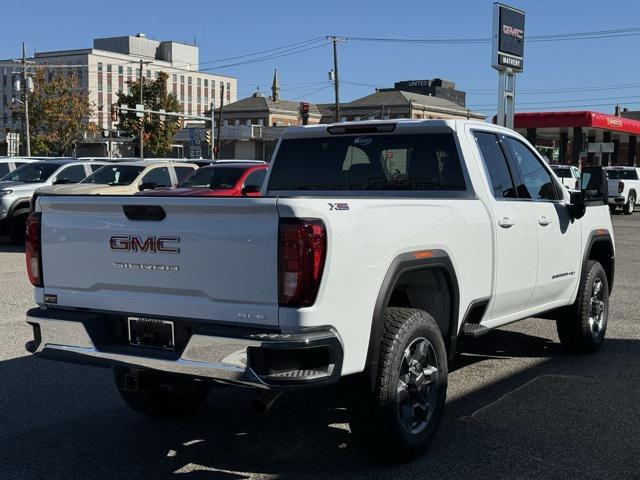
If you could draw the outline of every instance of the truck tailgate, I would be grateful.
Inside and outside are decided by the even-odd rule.
[[[57,295],[57,305],[146,315],[201,319],[225,322],[278,325],[277,260],[278,216],[275,198],[225,198],[40,196],[38,202],[42,215],[42,250],[44,295]],[[144,212],[150,206],[166,215],[162,220],[128,218],[124,212]]]

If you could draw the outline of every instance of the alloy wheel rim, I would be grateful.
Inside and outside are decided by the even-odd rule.
[[[438,373],[438,360],[433,346],[425,337],[420,337],[413,340],[403,353],[396,395],[399,417],[406,430],[412,434],[417,434],[423,431],[428,426],[433,414],[436,402]]]
[[[590,302],[589,324],[593,336],[598,336],[602,331],[604,326],[605,318],[604,290],[602,281],[600,278],[596,278],[592,287]]]

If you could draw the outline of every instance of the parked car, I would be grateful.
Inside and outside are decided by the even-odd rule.
[[[24,164],[0,178],[0,232],[9,236],[12,241],[18,243],[24,240],[26,218],[29,212],[31,199],[36,190],[46,186],[76,183],[81,181],[102,165],[98,162],[90,162],[71,160],[66,159],[62,160],[32,160]]]
[[[15,157],[8,157],[6,158],[0,158],[0,178],[15,170],[17,168],[27,163],[38,161],[34,159]]]
[[[38,307],[26,312],[34,333],[26,349],[39,357],[113,368],[118,393],[133,410],[152,416],[184,414],[201,405],[214,383],[256,388],[255,406],[265,411],[284,390],[340,383],[350,402],[352,432],[380,456],[406,459],[419,455],[434,437],[445,408],[449,365],[462,337],[474,337],[521,319],[543,314],[555,320],[560,341],[568,351],[596,352],[604,341],[614,276],[615,248],[606,195],[606,178],[601,168],[583,169],[588,189],[574,193],[564,189],[532,145],[511,129],[469,120],[396,120],[287,128],[277,146],[261,198],[223,198],[133,196],[126,198],[39,196],[28,223],[27,270]]]
[[[140,191],[151,190],[161,187],[170,187],[175,185],[181,180],[186,178],[198,168],[196,164],[182,163],[174,163],[163,161],[149,162],[143,161],[135,162],[118,162],[104,165],[82,181],[74,185],[66,185],[52,186],[38,191],[38,195],[50,193],[75,195],[79,194],[88,195],[131,195]]]
[[[621,208],[624,214],[631,215],[640,201],[640,168],[619,166],[613,167],[604,167],[608,177],[609,201],[610,208],[612,213],[616,212],[617,208]]]
[[[581,179],[580,171],[577,167],[568,165],[550,165],[552,169],[561,182],[566,188],[576,190],[580,190],[580,177]]]
[[[265,162],[246,162],[240,161],[217,163],[213,165],[202,167],[172,189],[158,189],[151,192],[144,192],[143,195],[201,196],[259,196],[268,166]]]

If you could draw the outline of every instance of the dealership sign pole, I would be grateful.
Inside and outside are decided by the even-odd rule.
[[[497,124],[513,129],[514,125],[516,73],[522,72],[523,68],[524,39],[525,25],[525,15],[524,11],[496,2],[493,6],[493,31],[492,54],[492,67],[499,72],[499,84],[497,118]]]

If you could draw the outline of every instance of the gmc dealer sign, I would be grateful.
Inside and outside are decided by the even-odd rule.
[[[499,3],[494,3],[493,18],[493,38],[492,61],[493,68],[500,70],[510,68],[514,71],[519,72],[523,70],[524,37],[525,35],[525,16],[524,11]]]

